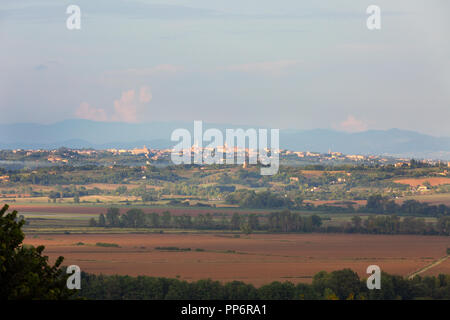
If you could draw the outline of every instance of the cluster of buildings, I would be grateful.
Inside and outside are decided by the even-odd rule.
[[[434,165],[438,165],[450,167],[450,161],[446,162],[443,162],[439,160],[434,160],[428,159],[430,160],[419,160],[415,161],[419,164],[424,165],[429,165],[433,166]],[[411,161],[408,159],[397,159],[397,162],[393,165],[397,168],[404,168],[411,167]]]
[[[144,145],[142,148],[124,149],[120,149],[112,148],[104,150],[86,149],[73,149],[63,148],[52,150],[26,150],[20,149],[12,150],[12,154],[21,154],[23,157],[44,158],[50,163],[67,163],[78,156],[90,158],[91,157],[109,154],[113,156],[121,155],[128,156],[141,156],[145,157],[148,163],[152,161],[169,161],[173,149],[151,149]],[[318,163],[337,162],[376,163],[381,164],[392,164],[397,168],[408,167],[412,165],[409,159],[372,155],[344,154],[340,152],[332,152],[322,153],[306,151],[293,151],[284,149],[279,152],[280,159],[303,161]],[[219,152],[225,156],[229,153],[250,159],[252,157],[257,157],[259,151],[252,149],[235,147],[228,147],[226,143],[213,149],[206,147],[200,148],[196,143],[189,149],[182,152],[190,152],[192,156],[206,151],[212,154]],[[419,160],[418,163],[430,165],[444,164],[450,167],[450,161],[445,163],[435,160]],[[266,149],[266,153],[270,153],[270,149]]]
[[[327,161],[339,160],[343,161],[347,160],[352,161],[366,161],[377,160],[383,162],[387,162],[391,161],[390,159],[377,156],[353,155],[345,155],[340,152],[333,152],[329,151],[328,153],[324,153],[310,152],[308,151],[304,152],[298,151],[282,150],[280,153],[281,156],[296,157],[303,159],[314,159],[318,161],[318,162]]]

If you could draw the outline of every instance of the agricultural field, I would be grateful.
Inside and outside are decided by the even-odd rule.
[[[422,178],[411,178],[399,179],[394,181],[395,183],[404,184],[411,186],[420,186],[426,184],[424,183],[428,183],[432,186],[437,186],[441,185],[450,184],[450,178],[446,177],[424,177]]]
[[[190,281],[207,278],[223,281],[241,280],[258,286],[274,281],[311,282],[314,274],[322,270],[329,271],[345,268],[351,268],[364,278],[366,268],[370,265],[375,264],[388,273],[406,276],[430,264],[444,255],[446,248],[450,246],[449,237],[389,235],[300,234],[255,234],[248,236],[217,234],[179,234],[28,234],[24,242],[26,244],[46,246],[45,254],[50,256],[52,262],[60,255],[65,257],[65,265],[76,264],[85,272],[101,274],[143,275],[184,279]],[[450,273],[450,264],[445,262],[427,271],[427,274]]]
[[[427,194],[411,196],[408,196],[397,199],[396,202],[401,203],[402,203],[407,200],[414,200],[422,202],[425,202],[434,205],[444,204],[445,205],[450,206],[450,194],[446,193],[442,193],[444,194]]]
[[[296,283],[311,283],[313,275],[321,271],[331,271],[347,268],[354,270],[362,277],[366,276],[366,268],[373,264],[380,266],[383,271],[407,277],[419,271],[426,275],[450,272],[450,263],[445,259],[440,262],[449,247],[450,199],[449,177],[436,175],[448,174],[447,169],[439,166],[400,168],[392,166],[371,167],[355,165],[296,167],[282,167],[276,176],[262,177],[257,167],[226,166],[222,167],[160,167],[148,166],[119,166],[65,167],[26,169],[8,172],[7,180],[0,182],[0,202],[7,203],[27,222],[23,227],[26,245],[45,245],[45,253],[53,261],[59,256],[65,256],[65,265],[76,264],[85,272],[97,274],[144,275],[193,281],[206,278],[227,282],[237,280],[259,286],[275,281],[290,281]],[[426,184],[425,193],[418,189]]]

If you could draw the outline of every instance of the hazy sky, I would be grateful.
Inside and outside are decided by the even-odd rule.
[[[160,1],[76,0],[70,1],[0,0],[0,122],[30,122],[49,123],[72,118],[84,118],[96,120],[137,122],[193,120],[296,129],[327,128],[349,131],[396,128],[408,129],[440,136],[450,136],[450,21],[447,16],[450,11],[450,0],[309,0],[172,0]],[[366,9],[371,3],[381,7],[382,30],[369,31],[366,26]],[[76,3],[81,9],[81,30],[67,30],[66,25],[66,7]]]

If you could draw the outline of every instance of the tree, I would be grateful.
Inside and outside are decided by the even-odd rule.
[[[122,195],[126,193],[128,192],[126,191],[128,191],[126,186],[118,186],[120,187],[116,188],[116,190],[115,190],[118,195]]]
[[[248,223],[246,223],[241,225],[241,229],[242,233],[244,233],[246,235],[250,235],[253,231],[251,227]]]
[[[447,217],[441,217],[438,219],[437,226],[438,232],[441,234],[450,235],[450,217],[446,216]]]
[[[171,218],[171,213],[168,211],[164,211],[162,214],[162,222],[164,227],[169,227],[171,223],[172,217]]]
[[[211,214],[210,213],[206,213],[204,219],[205,227],[207,228],[211,228],[213,224],[213,218]]]
[[[384,208],[384,203],[386,200],[387,199],[378,194],[377,195],[373,195],[369,196],[367,200],[366,209],[372,211],[370,212],[374,212],[379,211],[379,213],[382,213]]]
[[[127,227],[135,228],[144,227],[145,223],[145,216],[142,210],[140,209],[129,209],[122,217],[122,221],[124,226]]]
[[[313,228],[314,227],[320,227],[322,224],[322,218],[321,220],[320,216],[316,215],[312,215],[311,218]]]
[[[89,221],[89,226],[91,227],[95,227],[97,226],[97,222],[96,222],[95,218],[91,218]]]
[[[326,288],[324,292],[323,296],[325,300],[339,300],[339,299],[335,293],[329,288]]]
[[[322,293],[322,296],[326,299],[332,299],[337,298],[341,300],[344,300],[358,295],[361,289],[361,284],[360,280],[358,276],[355,272],[350,269],[342,269],[344,270],[339,270],[329,273],[322,271],[316,274],[313,278],[313,286],[317,291]]]
[[[236,212],[235,212],[232,217],[231,220],[231,229],[236,230],[238,230],[240,227],[241,222],[241,218],[239,214]]]
[[[141,195],[142,201],[142,202],[146,203],[147,202],[156,201],[157,199],[155,195],[150,193],[145,193]]]
[[[361,285],[360,280],[356,272],[355,272],[350,269],[342,269],[344,270],[339,270],[331,272],[328,282],[328,287],[331,288],[338,298],[342,300],[347,299],[351,296],[353,297],[359,293]]]
[[[151,223],[152,227],[156,228],[159,227],[160,227],[160,217],[158,213],[152,213],[151,216]]]
[[[103,227],[107,226],[106,225],[106,220],[104,215],[102,214],[100,214],[99,217],[98,226]]]
[[[250,214],[248,218],[248,223],[251,229],[253,230],[257,230],[259,227],[259,220],[257,215],[255,214]]]
[[[107,210],[106,217],[107,225],[111,227],[116,227],[120,226],[119,208],[108,208]]]
[[[60,267],[64,257],[59,257],[53,266],[48,264],[48,257],[42,255],[45,246],[32,247],[23,245],[24,234],[22,228],[25,220],[17,221],[17,210],[7,214],[8,205],[4,205],[0,212],[0,299],[68,299],[74,292],[66,287],[67,276]]]
[[[354,224],[355,229],[359,230],[361,227],[362,222],[362,218],[360,216],[354,215],[356,216],[353,216],[351,220],[352,220],[353,226]]]
[[[296,207],[301,207],[303,205],[303,201],[304,201],[303,197],[299,196],[297,196],[294,201]]]

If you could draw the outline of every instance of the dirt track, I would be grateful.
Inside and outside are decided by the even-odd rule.
[[[415,272],[408,277],[409,279],[413,279],[416,276],[426,272],[427,271],[437,266],[446,261],[449,257],[448,255],[447,255],[434,262],[427,266]]]

